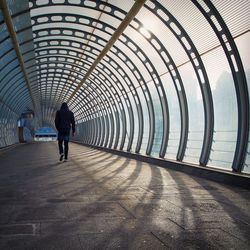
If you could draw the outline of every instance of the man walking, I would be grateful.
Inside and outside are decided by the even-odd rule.
[[[75,121],[73,112],[70,111],[68,107],[67,103],[63,102],[60,109],[56,112],[55,123],[56,128],[58,132],[58,142],[60,158],[60,161],[64,160],[66,162],[68,158],[68,152],[69,148],[68,145],[71,127],[72,129],[72,136],[74,136],[75,132]],[[64,143],[64,150],[63,147],[63,141]]]

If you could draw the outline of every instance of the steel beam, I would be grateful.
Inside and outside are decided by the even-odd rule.
[[[137,0],[134,4],[131,9],[126,16],[122,22],[112,36],[109,41],[103,49],[92,65],[89,69],[84,77],[77,87],[71,95],[67,102],[69,102],[85,82],[93,71],[97,65],[107,53],[113,45],[119,38],[120,36],[133,19],[139,11],[143,6],[146,1],[147,0]]]
[[[26,85],[31,98],[34,109],[35,112],[36,110],[36,106],[34,98],[32,92],[29,80],[24,63],[22,56],[22,54],[19,47],[19,44],[12,20],[8,7],[7,2],[6,0],[0,0],[0,9],[2,10],[4,18],[4,20],[8,29],[8,31],[13,43],[13,46],[15,50],[20,66],[24,76]]]
[[[237,172],[241,172],[243,168],[247,152],[249,133],[249,102],[248,89],[247,82],[244,69],[239,52],[232,36],[225,22],[218,11],[212,3],[212,1],[204,0],[204,4],[206,4],[209,10],[205,10],[201,4],[197,0],[192,0],[196,7],[199,9],[211,26],[220,42],[229,63],[234,81],[235,89],[237,98],[238,110],[238,128],[236,148],[233,161],[232,167],[233,171]],[[216,23],[213,20],[214,17],[219,24],[222,30],[218,30]],[[226,43],[228,43],[228,47]]]

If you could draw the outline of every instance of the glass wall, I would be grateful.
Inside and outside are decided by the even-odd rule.
[[[238,116],[237,103],[234,83],[229,65],[228,64],[227,60],[222,48],[217,48],[202,56],[202,59],[206,68],[210,83],[212,91],[214,112],[214,127],[213,142],[209,160],[208,164],[212,166],[216,166],[224,168],[231,169],[232,164],[236,145],[237,138]]]
[[[204,112],[203,101],[201,93],[199,84],[194,72],[193,68],[190,63],[189,63],[179,68],[180,73],[183,80],[183,82],[187,99],[188,107],[189,122],[188,139],[184,159],[185,162],[190,162],[198,164],[199,162],[204,135]]]

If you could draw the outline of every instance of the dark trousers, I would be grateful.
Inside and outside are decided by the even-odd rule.
[[[69,139],[69,133],[63,133],[59,132],[58,135],[58,142],[59,150],[59,154],[64,154],[64,158],[66,159],[68,158],[68,154],[69,146],[68,147]],[[63,141],[64,143],[64,149],[63,146]]]

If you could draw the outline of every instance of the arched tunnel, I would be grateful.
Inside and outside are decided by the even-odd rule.
[[[205,185],[220,191],[216,198],[232,205],[235,201],[221,196],[222,192],[245,193],[241,197],[236,197],[235,206],[223,210],[232,219],[239,211],[244,211],[241,221],[248,218],[243,232],[239,225],[221,230],[228,235],[221,236],[225,243],[221,247],[214,242],[208,240],[210,247],[203,249],[229,249],[231,242],[225,239],[233,234],[233,228],[238,227],[236,249],[249,249],[250,244],[248,239],[250,218],[249,213],[250,148],[249,138],[250,34],[250,0],[123,0],[0,0],[0,161],[2,166],[0,172],[17,163],[10,163],[13,155],[20,155],[17,161],[25,163],[26,178],[30,172],[27,166],[34,167],[35,157],[49,149],[56,152],[54,157],[49,153],[52,162],[57,162],[58,155],[55,142],[34,142],[40,128],[49,128],[56,133],[55,122],[56,111],[60,109],[62,103],[66,102],[75,116],[76,130],[75,136],[70,138],[70,154],[74,165],[74,161],[90,157],[92,153],[97,155],[107,154],[111,157],[125,157],[129,161],[136,161],[141,167],[147,169],[149,163],[156,168],[152,167],[152,171],[177,171],[195,178],[202,177],[204,182],[216,181]],[[1,239],[2,232],[11,231],[25,230],[34,232],[23,235],[38,235],[37,222],[9,220],[3,223],[0,215],[0,248],[8,246],[18,234],[6,234],[12,237],[10,241]],[[157,235],[154,227],[150,232],[161,244],[160,249],[171,245],[166,235]],[[147,237],[148,245],[126,245],[125,249],[158,249]],[[10,172],[2,173],[2,183],[21,172]],[[0,200],[6,200],[5,193],[0,190]],[[30,244],[20,249],[32,249],[34,240]],[[176,241],[173,248],[180,249],[181,244]],[[197,245],[187,245],[187,249],[197,249]],[[181,224],[182,230],[187,231],[186,225]],[[237,198],[242,207],[237,208]],[[171,223],[178,223],[173,219],[168,218]],[[30,150],[26,157],[25,148]],[[224,185],[230,185],[226,192]],[[19,243],[15,241],[13,250]],[[195,188],[201,181],[196,181]],[[186,242],[186,235],[181,242]],[[45,228],[49,228],[47,220]],[[96,249],[106,249],[99,246]],[[243,188],[242,192],[236,190]],[[33,230],[29,229],[31,223]]]

